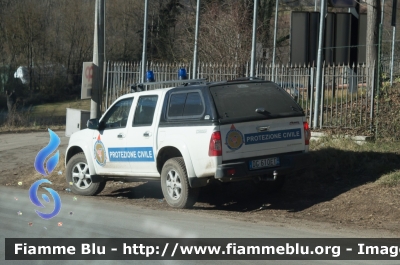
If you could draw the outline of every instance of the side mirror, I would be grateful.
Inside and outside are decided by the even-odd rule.
[[[89,119],[87,122],[87,128],[95,130],[98,130],[99,128],[99,120],[97,119]]]

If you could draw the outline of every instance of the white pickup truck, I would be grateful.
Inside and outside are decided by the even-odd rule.
[[[278,188],[282,185],[285,175],[307,167],[310,132],[303,110],[286,91],[274,83],[260,80],[234,80],[214,83],[198,82],[185,84],[181,86],[132,93],[122,96],[115,101],[99,120],[95,119],[88,120],[88,128],[73,134],[70,139],[65,158],[67,183],[72,184],[71,189],[73,193],[81,195],[95,195],[102,191],[107,180],[143,181],[154,180],[161,180],[162,191],[169,205],[178,208],[188,208],[194,205],[198,196],[199,188],[206,185],[212,180],[224,182],[251,180],[261,187],[274,186]]]

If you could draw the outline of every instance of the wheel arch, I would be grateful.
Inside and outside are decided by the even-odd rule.
[[[67,149],[65,157],[65,166],[67,166],[68,161],[74,156],[77,154],[82,153],[85,155],[87,162],[89,166],[89,169],[91,173],[91,175],[95,175],[95,170],[94,165],[92,160],[92,156],[89,155],[87,150],[84,150],[86,149],[79,146],[72,146]]]
[[[156,162],[157,166],[157,170],[160,174],[161,175],[162,168],[166,161],[172,158],[177,157],[183,157],[183,158],[188,176],[189,179],[192,178],[196,177],[191,159],[189,152],[185,145],[168,145],[164,146],[158,151],[157,156]]]
[[[73,146],[69,148],[66,154],[65,159],[65,163],[67,164],[70,159],[75,155],[79,153],[84,153],[83,149],[81,147],[77,146]]]

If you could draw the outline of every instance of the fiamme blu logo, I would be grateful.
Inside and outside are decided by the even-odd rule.
[[[34,162],[34,166],[37,172],[46,177],[53,172],[59,161],[59,150],[55,152],[60,144],[60,139],[57,134],[52,131],[53,130],[48,129],[50,136],[50,140],[48,145],[39,151]],[[45,213],[35,210],[40,217],[44,219],[50,219],[56,216],[60,212],[61,208],[61,200],[57,192],[50,188],[44,187],[45,191],[46,189],[52,197],[54,202],[54,210],[50,213]],[[41,179],[32,184],[29,190],[29,196],[32,203],[38,207],[45,208],[45,207],[40,201],[38,197],[38,190],[41,184],[45,183],[52,184],[48,179]],[[42,198],[46,203],[50,203],[50,198],[46,194],[42,194]]]

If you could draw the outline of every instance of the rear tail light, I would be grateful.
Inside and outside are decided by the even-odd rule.
[[[305,145],[309,145],[309,143],[311,136],[311,132],[309,126],[307,122],[303,122],[304,131],[305,139]]]
[[[213,132],[210,140],[209,149],[209,156],[222,156],[222,148],[221,135],[219,131],[215,131],[217,132]]]

